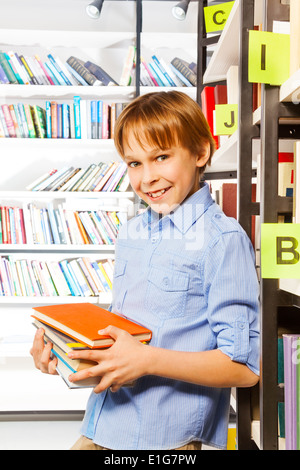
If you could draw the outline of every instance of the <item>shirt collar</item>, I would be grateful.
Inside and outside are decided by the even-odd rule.
[[[210,193],[208,184],[204,182],[201,188],[187,199],[174,211],[162,218],[161,215],[152,210],[149,206],[143,214],[142,219],[144,227],[148,224],[152,226],[165,218],[169,218],[180,232],[185,233],[193,224],[197,219],[203,215],[208,208],[213,202],[213,200]]]

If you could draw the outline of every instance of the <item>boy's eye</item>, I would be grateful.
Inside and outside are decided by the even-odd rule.
[[[128,165],[130,168],[134,168],[138,166],[140,164],[137,162],[129,162]]]
[[[163,161],[167,159],[168,157],[168,155],[161,155],[157,157],[158,162],[159,161]]]

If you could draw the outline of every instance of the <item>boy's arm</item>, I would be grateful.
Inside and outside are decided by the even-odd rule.
[[[98,386],[93,390],[97,393],[101,392],[110,387],[112,391],[116,391],[124,384],[145,375],[155,375],[211,387],[246,387],[255,385],[259,378],[246,365],[235,362],[219,350],[199,352],[183,352],[164,349],[142,344],[126,332],[112,326],[103,331],[103,334],[108,334],[116,341],[112,347],[103,351],[81,351],[69,353],[69,357],[91,359],[97,361],[98,365],[72,375],[68,378],[72,381],[80,380],[92,376],[103,376]]]

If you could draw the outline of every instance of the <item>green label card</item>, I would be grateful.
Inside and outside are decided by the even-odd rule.
[[[235,2],[231,0],[231,2],[224,3],[212,6],[204,7],[204,14],[206,30],[207,33],[215,32],[223,30],[232,8]]]
[[[300,278],[300,224],[293,224],[284,223],[280,224],[261,224],[261,274],[262,278],[285,278],[289,279],[296,278]]]
[[[290,68],[290,37],[288,34],[284,34],[260,31],[249,31],[249,78],[248,76],[249,82],[256,83],[262,83],[279,86],[289,78]]]
[[[215,106],[215,135],[231,135],[237,130],[238,126],[238,104],[222,104]]]

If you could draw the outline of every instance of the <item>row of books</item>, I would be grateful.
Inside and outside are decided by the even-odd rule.
[[[70,374],[96,365],[96,363],[90,360],[84,360],[72,359],[67,355],[74,350],[105,349],[113,345],[114,341],[110,336],[99,333],[99,330],[102,330],[108,326],[112,325],[126,331],[138,340],[142,342],[147,342],[151,340],[152,334],[151,330],[120,315],[88,302],[78,303],[33,307],[33,325],[37,328],[43,328],[45,342],[52,342],[52,352],[58,359],[57,366],[57,370],[69,388],[92,387],[99,383],[100,377],[90,377],[86,379],[72,383],[68,380]],[[125,386],[133,386],[134,382],[122,385]]]
[[[40,260],[20,259],[15,259],[12,254],[6,257],[0,256],[0,296],[35,297],[68,296],[77,296],[82,297],[97,296],[102,293],[110,293],[112,288],[112,284],[114,264],[113,260],[109,259],[94,261],[88,258],[84,257],[69,260],[65,259],[60,261],[50,260],[44,261]]]
[[[76,245],[92,244],[97,245],[114,245],[121,224],[122,216],[120,212],[99,210],[85,210],[77,211],[65,207],[65,204],[58,204],[58,208],[54,208],[53,203],[49,202],[46,207],[40,208],[33,203],[24,203],[22,207],[0,206],[0,243],[5,244],[28,244],[49,245],[53,244]]]
[[[70,56],[66,61],[62,61],[59,57],[55,57],[49,53],[46,61],[42,61],[39,55],[29,56],[20,55],[14,51],[7,51],[9,52],[0,51],[0,83],[5,84],[40,85],[76,86],[80,85],[85,86],[114,86],[118,84],[101,66],[90,61],[85,61],[74,56]]]
[[[127,169],[125,162],[100,162],[97,164],[93,163],[84,168],[76,167],[64,167],[60,169],[52,169],[42,175],[26,186],[26,190],[35,191],[67,191],[76,192],[80,191],[95,192],[102,192],[126,191],[129,184]]]
[[[163,58],[159,58],[155,55],[152,55],[152,60],[148,63],[142,59],[141,64],[140,83],[142,86],[179,87],[187,86],[188,87],[197,86],[197,65],[193,62],[190,63],[178,57],[173,58],[170,63],[166,62]]]
[[[45,107],[24,103],[10,104],[3,104],[0,108],[0,138],[60,138],[67,139],[71,138],[78,139],[112,139],[114,135],[114,128],[116,120],[126,105],[125,103],[113,103],[109,104],[100,100],[82,100],[80,96],[74,96],[73,103],[59,103],[55,101],[46,101]]]

